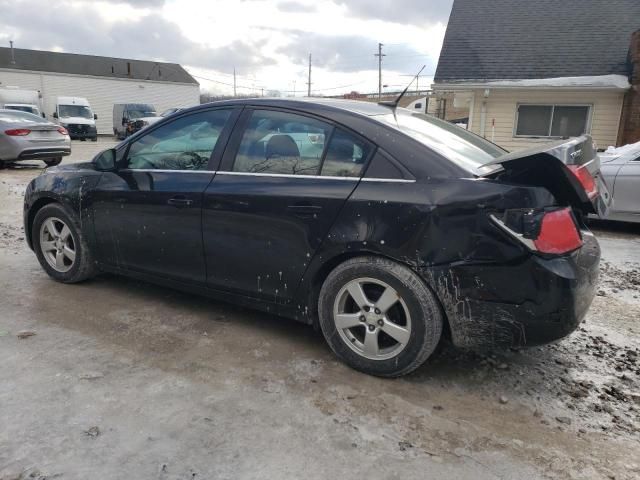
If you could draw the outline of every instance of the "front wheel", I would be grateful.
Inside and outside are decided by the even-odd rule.
[[[329,345],[336,355],[354,369],[373,375],[385,377],[395,377],[407,374],[419,367],[433,352],[439,343],[443,326],[443,316],[435,296],[418,276],[406,266],[378,257],[358,257],[342,263],[329,274],[320,291],[318,308],[321,329]]]
[[[48,159],[44,160],[44,164],[45,163],[47,167],[55,166],[60,164],[62,160],[62,157],[56,157],[58,158]]]
[[[73,214],[60,204],[53,203],[45,206],[36,213],[31,232],[34,250],[42,267],[51,278],[64,283],[76,283],[94,276],[97,272],[92,253],[82,235],[80,227]]]

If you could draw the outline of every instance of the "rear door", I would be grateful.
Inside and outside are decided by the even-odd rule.
[[[118,267],[180,280],[205,283],[206,273],[202,240],[201,220],[203,192],[214,177],[214,171],[223,150],[234,118],[234,110],[227,108],[188,113],[132,139],[117,171],[104,173],[93,193],[94,226],[100,261]]]
[[[365,163],[372,150],[370,144],[353,134],[316,118],[282,110],[246,109],[234,134],[220,170],[205,192],[203,208],[203,232],[209,285],[213,288],[276,302],[289,302],[310,261],[343,205],[358,183]]]

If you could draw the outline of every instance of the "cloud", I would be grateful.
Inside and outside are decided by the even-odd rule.
[[[381,21],[420,25],[421,24],[431,24],[439,22],[446,23],[452,8],[453,0],[401,0],[385,1],[381,0],[377,1],[365,0],[333,0],[338,4],[345,5],[350,13],[361,18],[372,19],[377,19]]]
[[[293,13],[310,13],[318,11],[315,5],[310,5],[295,1],[282,1],[277,4],[277,9],[284,12]]]
[[[307,63],[309,52],[313,52],[313,65],[335,72],[354,72],[377,69],[377,59],[374,55],[377,51],[378,44],[376,40],[362,36],[331,36],[309,32],[293,30],[287,32],[289,37],[289,43],[278,49],[278,53],[286,55],[292,63],[303,65]],[[415,69],[415,65],[429,63],[427,70],[433,69],[433,62],[423,53],[418,51],[407,45],[395,45],[387,47],[383,52],[387,55],[383,60],[386,70],[402,71]]]
[[[271,65],[275,60],[261,53],[260,46],[255,41],[235,40],[224,46],[213,48],[194,42],[186,37],[181,31],[178,25],[157,14],[144,15],[136,20],[123,20],[108,22],[101,17],[98,12],[81,9],[70,8],[61,16],[56,19],[54,29],[47,7],[48,2],[42,2],[41,8],[25,9],[18,3],[0,2],[0,7],[3,13],[0,19],[0,30],[11,32],[17,47],[47,50],[60,50],[68,52],[173,62],[198,67],[219,70],[230,70],[235,66],[241,68],[250,68]],[[153,0],[144,0],[145,4],[153,3]],[[91,18],[91,22],[87,22],[87,18]]]

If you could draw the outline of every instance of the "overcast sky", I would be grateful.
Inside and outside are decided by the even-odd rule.
[[[126,1],[56,0],[0,0],[0,43],[6,46],[11,38],[17,47],[174,62],[182,64],[200,82],[203,89],[216,93],[230,93],[234,66],[237,73],[238,93],[260,94],[260,89],[280,91],[287,95],[306,93],[308,54],[313,54],[312,91],[327,95],[353,91],[377,91],[377,43],[383,42],[383,83],[388,84],[388,90],[396,90],[410,80],[410,75],[426,65],[420,82],[426,86],[432,81],[453,0],[132,0]]]

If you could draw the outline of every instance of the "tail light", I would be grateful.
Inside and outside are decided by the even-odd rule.
[[[11,136],[25,136],[30,134],[32,130],[24,128],[20,128],[18,129],[13,129],[5,130],[4,134]]]
[[[495,214],[490,217],[499,227],[532,251],[544,254],[559,255],[571,252],[581,247],[583,243],[582,238],[571,209],[567,208],[536,210],[507,210],[500,219]]]
[[[573,165],[568,165],[569,170],[571,171],[578,180],[586,192],[589,199],[595,198],[598,194],[598,188],[595,180],[592,175],[586,167],[587,166]]]
[[[63,127],[60,127],[56,129],[60,134],[64,135],[68,135],[68,133],[67,129]]]

